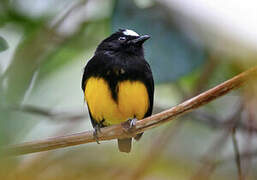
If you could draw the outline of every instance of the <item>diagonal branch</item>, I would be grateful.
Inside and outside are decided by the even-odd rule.
[[[143,132],[149,129],[159,126],[164,123],[168,122],[180,116],[206,104],[226,94],[232,90],[242,86],[244,83],[249,82],[249,80],[257,76],[257,67],[255,67],[242,73],[209,90],[204,92],[199,95],[192,98],[180,104],[160,113],[156,114],[152,116],[141,120],[136,123],[135,127],[128,132],[124,127],[125,123],[104,128],[102,128],[98,136],[101,141],[114,139],[121,138],[125,138],[134,136],[139,133]],[[15,145],[11,145],[1,150],[10,155],[18,155],[31,153],[44,151],[66,147],[75,145],[84,144],[96,141],[93,135],[93,131],[85,131],[85,132],[45,139],[46,140],[39,140]]]

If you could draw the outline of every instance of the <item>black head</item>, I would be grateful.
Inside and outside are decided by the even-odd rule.
[[[132,54],[139,55],[143,55],[143,46],[142,46],[145,41],[151,37],[147,35],[143,35],[141,36],[139,35],[135,32],[131,30],[125,29],[120,29],[120,30],[114,33],[110,36],[101,42],[96,51],[96,53],[103,52],[116,52]]]

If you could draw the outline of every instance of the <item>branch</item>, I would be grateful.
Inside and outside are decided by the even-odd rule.
[[[125,123],[120,124],[111,126],[110,127],[102,128],[98,136],[101,141],[114,139],[121,138],[125,138],[132,137],[139,133],[143,132],[149,129],[159,126],[164,123],[168,122],[180,116],[206,104],[226,94],[232,90],[242,86],[244,83],[249,82],[250,79],[257,76],[257,67],[255,67],[242,73],[209,90],[198,95],[170,109],[154,115],[150,117],[137,121],[135,127],[128,132],[124,127]],[[66,147],[71,146],[88,143],[96,141],[93,135],[93,131],[85,131],[85,132],[45,139],[46,140],[39,140],[15,145],[11,145],[1,150],[10,155],[18,155],[31,153],[44,151]]]

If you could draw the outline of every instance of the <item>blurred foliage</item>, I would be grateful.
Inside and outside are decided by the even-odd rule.
[[[78,132],[92,129],[84,104],[80,83],[84,65],[92,56],[98,43],[111,33],[120,28],[132,29],[141,34],[150,34],[151,38],[145,45],[145,55],[152,68],[156,84],[154,112],[159,112],[214,86],[255,65],[256,61],[246,61],[232,53],[217,52],[211,45],[202,42],[207,42],[202,35],[194,36],[193,27],[191,36],[185,33],[189,29],[189,24],[180,24],[187,22],[203,27],[202,31],[206,34],[208,27],[200,22],[194,22],[191,18],[181,21],[184,17],[179,14],[172,1],[136,0],[132,1],[120,0],[79,0],[75,1],[49,0],[1,0],[0,5],[0,79],[0,148],[10,144]],[[230,133],[227,127],[231,118],[239,118],[237,134],[241,152],[250,154],[255,151],[256,129],[256,86],[252,84],[215,101],[188,115],[182,117],[173,123],[146,132],[142,140],[133,144],[133,151],[129,154],[118,153],[115,141],[104,142],[100,145],[90,144],[12,158],[4,157],[0,161],[0,179],[8,180],[19,179],[122,179],[194,179],[236,179],[238,174],[234,160],[234,153],[230,138]],[[255,155],[242,157],[243,171],[247,179],[257,179]],[[36,111],[32,113],[28,111],[23,107],[35,107]],[[14,43],[13,38],[19,38],[18,43]],[[237,106],[241,106],[240,112]],[[233,111],[238,111],[239,115]]]
[[[4,38],[0,36],[0,52],[3,51],[7,50],[8,48],[8,44]]]
[[[109,24],[109,19],[103,19],[101,20],[97,20],[95,21],[82,23],[80,28],[78,32],[75,32],[73,36],[68,39],[63,43],[53,52],[48,56],[46,57],[46,61],[44,61],[45,63],[39,68],[41,68],[40,73],[42,75],[42,79],[45,75],[50,75],[49,73],[56,71],[56,69],[66,65],[67,63],[71,63],[72,60],[76,60],[76,57],[78,57],[84,52],[92,49],[95,45],[98,42],[104,37],[108,34]]]

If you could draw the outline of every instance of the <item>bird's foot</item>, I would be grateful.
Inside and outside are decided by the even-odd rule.
[[[122,123],[122,126],[125,130],[127,132],[131,131],[135,126],[137,121],[137,119],[135,118],[131,118],[133,119],[128,119],[126,122]]]
[[[100,144],[99,140],[98,135],[101,131],[101,129],[100,128],[97,124],[94,128],[93,136],[97,143],[98,144]]]
[[[135,127],[137,120],[136,118],[132,118],[134,119],[130,119],[128,120],[129,124],[129,129],[133,129]]]

